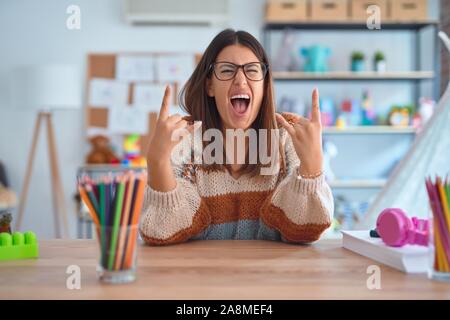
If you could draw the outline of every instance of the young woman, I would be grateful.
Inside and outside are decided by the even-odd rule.
[[[322,170],[322,140],[318,90],[314,90],[312,96],[312,107],[310,119],[287,113],[277,114],[273,94],[273,82],[268,59],[260,43],[249,33],[227,29],[218,34],[209,45],[192,75],[183,89],[182,100],[183,109],[191,116],[168,115],[170,87],[166,89],[154,135],[151,139],[147,158],[148,176],[140,228],[140,233],[147,244],[162,245],[178,243],[193,239],[260,239],[301,243],[315,242],[330,225],[334,208],[333,197]],[[224,133],[238,129],[244,132],[251,130],[268,130],[267,139],[256,136],[258,149],[265,147],[268,151],[277,144],[269,132],[279,129],[280,147],[270,154],[277,159],[278,169],[270,175],[260,173],[268,165],[260,160],[250,163],[249,140],[245,140],[243,150],[234,143],[235,156],[231,156]],[[203,132],[214,129],[223,133],[223,151],[226,161],[216,163],[192,161],[198,149],[204,161],[208,140],[194,138],[199,123]],[[244,164],[237,162],[235,154],[243,151],[246,160]],[[220,159],[220,153],[217,149],[213,155]],[[181,148],[189,148],[190,152],[180,152]],[[174,135],[175,131],[183,134]]]

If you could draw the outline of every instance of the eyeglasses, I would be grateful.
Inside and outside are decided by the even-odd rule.
[[[248,80],[255,81],[260,81],[264,79],[266,74],[268,70],[268,65],[260,62],[251,62],[246,64],[240,65],[235,64],[230,62],[216,62],[211,64],[210,69],[212,69],[217,79],[221,81],[226,81],[234,79],[239,69],[242,68],[245,76]]]

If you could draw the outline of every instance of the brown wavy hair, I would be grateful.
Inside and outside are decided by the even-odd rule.
[[[212,128],[220,129],[223,133],[223,123],[217,108],[214,97],[209,97],[207,93],[207,80],[211,78],[212,74],[212,70],[211,66],[215,61],[221,50],[228,46],[237,44],[242,45],[250,49],[260,61],[268,66],[268,70],[264,80],[264,95],[259,112],[251,127],[255,129],[267,129],[267,150],[271,151],[271,139],[270,130],[278,128],[275,116],[276,107],[274,101],[273,80],[268,58],[262,46],[257,39],[247,32],[243,31],[236,31],[232,29],[226,29],[216,35],[203,54],[193,73],[183,88],[181,92],[179,101],[182,109],[190,115],[191,120],[196,121],[202,121],[202,132]],[[246,161],[239,173],[244,174],[257,175],[262,167],[266,167],[270,165],[263,165],[257,156],[257,164],[248,164],[248,155]],[[201,168],[209,170],[218,170],[231,169],[228,164],[203,164]],[[280,143],[280,168],[283,173],[286,169],[284,153]],[[203,148],[210,142],[204,141],[203,140]],[[257,134],[258,141],[257,146],[259,146],[259,135]]]

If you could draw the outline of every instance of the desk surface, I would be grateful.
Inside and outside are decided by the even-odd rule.
[[[265,241],[195,241],[178,245],[162,247],[139,247],[137,279],[134,283],[122,285],[112,285],[102,284],[98,281],[96,273],[97,255],[97,244],[92,240],[50,240],[40,242],[40,258],[36,260],[8,261],[0,263],[0,299],[209,299],[411,299],[450,299],[450,284],[431,281],[424,275],[405,274],[389,267],[380,264],[381,274],[381,290],[369,290],[365,284],[369,276],[366,272],[368,266],[377,263],[342,248],[340,241],[330,240],[323,240],[308,246],[301,246]],[[67,271],[68,265],[78,265],[81,269],[81,290],[66,289]]]

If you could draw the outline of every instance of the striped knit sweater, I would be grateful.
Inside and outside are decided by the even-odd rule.
[[[279,172],[274,175],[251,177],[244,175],[237,179],[233,178],[228,171],[218,171],[204,170],[201,165],[189,164],[187,159],[181,159],[172,165],[177,183],[175,190],[160,193],[147,185],[146,187],[140,225],[140,234],[146,243],[152,245],[163,245],[179,243],[191,240],[222,239],[269,240],[299,243],[308,243],[318,240],[323,232],[330,226],[334,209],[333,196],[323,174],[316,179],[303,179],[298,174],[300,162],[294,148],[289,134],[281,127],[280,132],[281,141],[285,141],[286,175]],[[192,145],[192,136],[184,139],[174,150],[175,154],[181,154],[176,149]],[[192,148],[202,148],[201,141]]]

